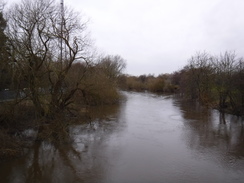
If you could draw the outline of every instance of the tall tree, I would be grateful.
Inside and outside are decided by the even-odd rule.
[[[208,54],[204,52],[202,53],[198,53],[189,60],[189,63],[187,67],[187,73],[186,71],[187,79],[187,83],[186,87],[188,92],[192,99],[197,99],[202,102],[207,102],[211,96],[211,90],[213,75],[213,70],[211,66],[211,63],[212,57]]]
[[[8,57],[7,56],[7,48],[6,46],[7,38],[4,32],[7,24],[6,25],[6,21],[3,16],[3,10],[1,7],[0,16],[0,90],[5,88],[9,86],[11,83],[11,77],[9,71],[10,73],[10,68],[7,61]]]
[[[88,62],[88,54],[89,41],[86,32],[86,22],[82,22],[79,14],[69,9],[65,8],[63,13],[60,13],[60,5],[55,3],[53,0],[23,0],[20,4],[15,4],[10,10],[8,14],[8,25],[7,34],[11,48],[11,56],[18,72],[27,84],[29,90],[30,98],[35,106],[38,113],[42,115],[48,115],[64,109],[69,105],[74,94],[78,89],[79,81],[70,88],[69,89],[66,82],[67,76],[72,66],[76,62]],[[50,97],[43,97],[43,95],[48,92]]]

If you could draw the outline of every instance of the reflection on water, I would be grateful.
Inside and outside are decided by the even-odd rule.
[[[64,142],[66,143],[60,142],[51,143],[47,142],[36,142],[23,159],[17,159],[13,161],[3,162],[0,166],[0,174],[1,182],[25,182],[30,183],[37,182],[41,182],[45,183],[50,182],[64,183],[75,182],[97,182],[102,179],[106,165],[106,159],[103,159],[103,150],[106,146],[106,142],[110,139],[110,135],[116,132],[118,135],[123,128],[123,117],[119,117],[120,115],[118,106],[103,106],[105,107],[90,108],[91,122],[86,124],[73,125],[69,127],[69,133],[67,137],[71,139]],[[60,132],[63,136],[65,133]]]
[[[217,111],[202,107],[195,103],[191,102],[182,101],[180,102],[176,102],[176,105],[180,107],[186,128],[185,135],[187,143],[191,149],[195,149],[201,153],[206,152],[213,153],[215,154],[214,158],[220,163],[224,163],[230,168],[235,168],[239,169],[244,168],[233,163],[244,158],[244,129],[243,118],[227,114],[221,113]]]
[[[0,163],[0,178],[1,182],[44,182],[50,182],[67,183],[71,182],[88,183],[98,182],[105,183],[118,183],[131,182],[135,183],[162,182],[242,182],[244,179],[244,138],[243,119],[231,115],[221,114],[214,110],[207,109],[195,103],[184,101],[174,96],[160,96],[148,93],[132,93],[124,92],[127,100],[119,106],[109,106],[90,109],[91,121],[86,124],[74,124],[68,127],[68,136],[69,140],[55,143],[45,142],[36,142],[31,149],[27,149],[27,153],[25,157]]]

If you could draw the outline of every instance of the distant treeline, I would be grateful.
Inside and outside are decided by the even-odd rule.
[[[150,74],[148,75],[133,76],[127,75],[123,75],[119,77],[120,88],[124,90],[135,91],[147,91],[161,93],[173,93],[177,91],[179,86],[172,84],[172,74],[163,74],[156,77],[153,75]]]
[[[214,56],[204,52],[202,53],[198,53],[190,58],[187,65],[182,69],[171,74],[163,74],[156,77],[152,75],[131,76],[125,75],[120,77],[121,88],[127,90],[143,91],[146,90],[153,92],[180,93],[186,98],[196,100],[205,105],[211,106],[219,109],[220,111],[227,112],[237,115],[244,115],[244,58],[238,58],[234,52],[226,52],[218,56]]]

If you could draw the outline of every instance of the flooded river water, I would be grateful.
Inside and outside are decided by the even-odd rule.
[[[168,183],[188,183],[192,182],[203,183],[239,183],[244,181],[244,128],[243,119],[229,115],[221,115],[217,111],[204,108],[194,103],[186,102],[174,96],[160,96],[148,93],[135,93],[123,92],[127,99],[119,106],[109,106],[101,108],[96,108],[91,123],[73,125],[69,127],[69,133],[70,143],[60,144],[52,144],[48,142],[40,142],[33,145],[33,148],[29,149],[24,157],[0,163],[0,182],[23,183],[21,182],[33,183],[37,182],[44,183],[52,182],[63,183]]]

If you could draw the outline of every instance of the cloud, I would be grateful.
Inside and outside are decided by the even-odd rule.
[[[188,59],[198,51],[206,51],[214,54],[218,54],[227,50],[235,50],[239,57],[244,55],[244,47],[243,43],[244,39],[244,20],[243,15],[244,0],[160,0],[88,0],[64,0],[66,5],[67,4],[75,9],[84,13],[91,19],[90,27],[91,33],[99,50],[103,51],[109,54],[118,54],[127,60],[127,72],[130,74],[141,74],[154,73],[156,74],[173,72],[186,64]]]

